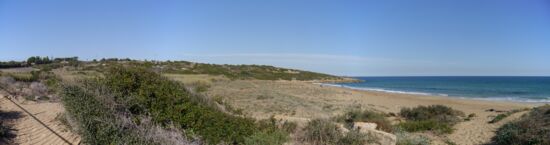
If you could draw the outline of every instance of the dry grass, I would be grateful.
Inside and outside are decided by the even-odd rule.
[[[229,80],[229,79],[223,76],[219,76],[203,74],[163,74],[163,76],[179,81],[185,84],[189,84],[197,82],[205,82],[209,84],[214,82],[221,81],[225,81]]]

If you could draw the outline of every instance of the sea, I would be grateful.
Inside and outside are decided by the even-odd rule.
[[[423,95],[456,97],[468,99],[495,100],[522,102],[550,103],[550,77],[511,77],[497,76],[493,77],[483,76],[436,76],[430,77],[425,76],[421,77],[355,77],[358,79],[363,80],[363,82],[357,83],[347,83],[325,84],[329,85],[354,89],[395,93]]]

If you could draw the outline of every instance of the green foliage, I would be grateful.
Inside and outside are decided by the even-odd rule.
[[[263,131],[257,132],[250,136],[245,138],[244,145],[281,145],[288,141],[289,138],[288,133],[285,132],[281,130],[275,130],[271,131]]]
[[[36,74],[34,73],[6,73],[7,76],[12,77],[15,81],[26,82],[34,82],[38,80],[38,78]]]
[[[162,72],[168,73],[185,74],[202,74],[219,75],[223,75],[231,79],[248,79],[271,80],[312,80],[335,79],[333,80],[342,79],[339,77],[333,76],[325,74],[317,73],[306,71],[295,70],[263,65],[224,65],[210,64],[194,63],[183,61],[169,61],[165,62],[160,62],[156,65],[164,66]],[[148,68],[153,67],[153,65],[149,65]]]
[[[505,113],[503,114],[499,114],[496,116],[490,121],[487,123],[495,123],[500,121],[509,116],[509,115]]]
[[[419,106],[415,108],[403,108],[400,112],[401,116],[407,119],[407,122],[401,123],[397,126],[402,128],[407,131],[413,132],[422,131],[433,131],[437,133],[452,133],[453,131],[452,126],[457,123],[461,121],[461,116],[464,116],[464,113],[446,106],[440,105],[433,105],[429,106]]]
[[[394,132],[397,138],[397,145],[431,145],[431,141],[426,137],[420,135],[408,133],[409,132],[404,131],[401,129],[396,129]]]
[[[246,137],[255,133],[256,129],[253,119],[239,117],[226,114],[206,103],[201,102],[201,98],[189,93],[182,84],[172,81],[153,72],[138,68],[115,68],[110,70],[104,79],[99,81],[112,91],[116,101],[129,107],[130,113],[138,115],[150,115],[156,123],[167,125],[172,122],[177,124],[180,128],[191,131],[201,136],[207,142],[211,144],[216,144],[222,142],[233,144],[234,143],[242,143]]]
[[[0,68],[13,68],[24,67],[28,66],[25,63],[13,61],[10,61],[6,62],[0,62]]]
[[[410,132],[427,131],[433,131],[439,134],[449,134],[453,132],[453,129],[451,125],[447,123],[440,122],[433,120],[424,120],[420,121],[409,121],[398,124],[398,126],[406,131]]]
[[[339,127],[331,121],[322,119],[315,119],[310,121],[304,129],[305,134],[304,137],[305,141],[309,142],[313,144],[323,144],[330,145],[337,144],[340,139],[342,138],[342,134]]]
[[[344,136],[338,140],[337,145],[364,145],[367,143],[371,143],[375,141],[372,137],[364,133],[362,133],[357,130],[353,130],[351,131],[350,131]]]
[[[499,145],[545,145],[550,144],[550,105],[546,105],[539,107],[535,108],[528,114],[516,121],[511,122],[504,125],[497,130],[496,135],[492,140],[493,140],[492,144]]]
[[[377,124],[377,128],[378,130],[382,130],[388,132],[392,132],[393,128],[389,120],[386,119],[385,114],[378,112],[367,110],[361,110],[356,109],[349,111],[342,115],[336,118],[337,122],[344,122],[347,128],[352,128],[354,124],[354,122],[368,122],[375,123]]]
[[[48,64],[54,62],[48,57],[32,56],[27,59],[27,64]]]
[[[33,68],[41,69],[39,70],[43,71],[51,71],[51,70],[59,68],[64,66],[63,64],[59,63],[52,63],[48,64],[34,65]]]
[[[344,134],[342,133],[340,128],[335,123],[325,119],[314,119],[309,122],[304,129],[304,133],[303,140],[312,144],[333,145],[363,145],[368,143],[372,143],[376,141],[376,139],[369,135],[364,133],[359,132],[359,130],[352,130]]]
[[[423,120],[433,120],[450,123],[456,123],[460,121],[460,116],[464,116],[464,113],[462,112],[443,105],[433,105],[429,106],[420,106],[413,108],[404,108],[400,111],[400,115],[408,120],[422,121]]]
[[[194,91],[198,93],[200,93],[208,91],[208,90],[211,86],[208,83],[200,81],[199,82],[195,82],[191,84],[190,85],[194,87]]]
[[[515,109],[513,110],[512,110],[502,114],[499,114],[496,116],[490,121],[487,123],[496,123],[515,113],[525,110],[527,109]]]
[[[96,96],[80,87],[74,86],[68,86],[64,88],[62,99],[66,110],[74,120],[78,122],[79,133],[82,138],[82,142],[86,144],[153,144],[136,135],[130,128],[120,127],[120,120],[117,120],[112,111],[94,97]]]

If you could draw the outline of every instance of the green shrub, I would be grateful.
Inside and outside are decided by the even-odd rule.
[[[199,96],[194,95],[187,91],[183,85],[179,83],[160,76],[159,74],[139,68],[114,68],[109,71],[105,78],[99,81],[107,88],[110,88],[114,95],[115,101],[123,104],[129,107],[130,113],[138,115],[150,115],[156,123],[166,125],[172,122],[177,124],[179,128],[186,130],[190,130],[198,135],[207,142],[211,144],[216,144],[222,142],[233,144],[234,143],[240,143],[244,142],[245,137],[252,135],[257,130],[253,119],[239,117],[226,114],[222,112]]]
[[[367,134],[359,132],[358,130],[352,130],[345,134],[345,136],[344,136],[338,140],[337,145],[364,145],[368,143],[372,143],[376,141],[376,140]]]
[[[399,124],[398,127],[410,132],[425,131],[433,131],[436,133],[452,133],[453,131],[452,126],[461,121],[462,121],[461,117],[463,117],[464,113],[446,106],[440,105],[433,105],[429,106],[420,106],[413,108],[404,108],[400,111],[400,115],[406,119],[407,121]]]
[[[82,138],[82,143],[89,144],[154,144],[142,138],[141,138],[133,131],[130,128],[122,127],[120,120],[117,120],[113,112],[96,99],[95,95],[78,86],[66,86],[63,90],[62,100],[67,112],[74,120],[78,122],[78,128],[79,134]]]
[[[38,80],[38,77],[32,73],[31,74],[27,73],[9,73],[8,76],[12,77],[14,80],[22,82],[34,82]]]
[[[433,120],[424,120],[422,121],[409,121],[398,124],[398,126],[406,131],[410,132],[427,131],[433,131],[440,134],[448,134],[453,132],[453,128],[449,124],[440,122]]]
[[[505,112],[507,113],[499,114],[496,116],[490,121],[487,123],[496,123],[515,113],[520,112],[525,110],[529,110],[527,109],[515,109],[513,110]]]
[[[401,129],[396,129],[394,132],[397,138],[397,145],[431,145],[431,141],[426,137],[420,135],[414,134],[409,133]]]
[[[354,122],[367,122],[376,123],[377,125],[377,129],[382,130],[388,132],[392,132],[393,128],[389,120],[386,119],[386,115],[382,113],[377,112],[368,110],[363,110],[363,111],[355,109],[347,112],[344,114],[336,118],[337,122],[344,122],[347,128],[352,128],[354,124]]]
[[[504,125],[497,130],[496,135],[492,140],[492,144],[501,145],[545,145],[550,144],[550,104],[545,106],[534,108],[533,110],[516,121],[510,122]]]
[[[281,145],[288,141],[289,138],[288,133],[285,132],[281,130],[275,130],[273,131],[265,131],[257,132],[250,136],[245,138],[244,144],[247,145]]]
[[[446,106],[440,105],[432,105],[430,106],[420,106],[413,108],[404,108],[400,111],[400,115],[408,120],[420,121],[427,120],[434,120],[449,123],[451,124],[456,123],[461,121],[460,116],[464,116],[464,113]]]
[[[487,123],[495,123],[502,120],[507,117],[509,116],[509,115],[505,113],[506,114],[499,114],[496,116],[490,121]]]
[[[273,116],[270,118],[258,121],[257,125],[258,131],[254,133],[254,134],[250,136],[245,138],[245,140],[244,144],[247,145],[279,145],[283,144],[288,141],[289,137],[289,132],[287,132],[283,129],[279,128],[278,124],[279,120],[278,122]],[[284,123],[283,126],[284,128]]]
[[[342,134],[339,127],[331,121],[323,119],[314,119],[309,122],[304,129],[305,134],[304,137],[305,141],[309,142],[313,144],[336,144],[342,138]]]

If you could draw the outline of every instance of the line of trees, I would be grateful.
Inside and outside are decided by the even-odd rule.
[[[11,68],[22,67],[27,66],[26,63],[18,62],[14,61],[10,61],[8,62],[0,62],[0,68]]]
[[[71,57],[59,58],[55,58],[36,56],[31,56],[25,61],[8,61],[4,62],[0,61],[0,68],[10,68],[25,67],[33,65],[43,64],[47,64],[64,62],[73,63],[78,62],[78,57]]]
[[[32,56],[28,58],[26,62],[28,65],[41,64],[48,64],[54,62],[48,57]]]

